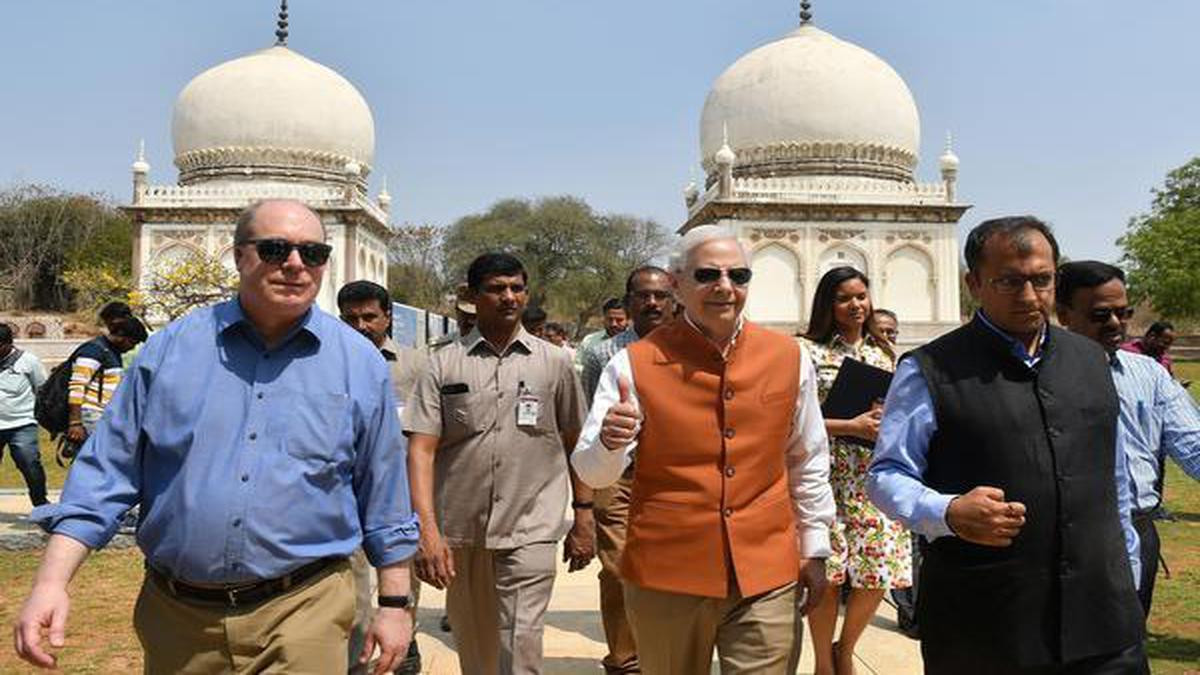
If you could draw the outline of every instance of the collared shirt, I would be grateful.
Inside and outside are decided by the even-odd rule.
[[[1173,359],[1165,352],[1161,353],[1156,356],[1151,355],[1146,351],[1143,338],[1139,338],[1125,343],[1120,346],[1121,350],[1145,356],[1152,359],[1168,372],[1173,378]]]
[[[806,354],[801,354],[800,380],[789,439],[785,450],[789,488],[793,501],[799,551],[806,557],[828,557],[830,553],[829,530],[835,515],[835,506],[828,480],[830,462],[828,441],[817,397],[816,376],[812,361]],[[601,443],[600,434],[603,419],[607,412],[619,400],[618,377],[625,377],[630,385],[630,400],[639,406],[635,380],[627,349],[621,349],[610,360],[603,370],[588,417],[572,458],[572,464],[581,480],[596,488],[606,487],[617,481],[636,455],[637,441],[631,443],[622,451],[611,451]],[[687,323],[699,332],[691,320]],[[735,337],[741,331],[741,320]]]
[[[48,377],[46,371],[38,356],[22,349],[18,354],[10,353],[0,366],[0,430],[17,428],[36,423],[34,412],[36,393]]]
[[[452,546],[480,546],[490,549],[516,548],[525,544],[558,540],[563,535],[569,488],[569,476],[562,436],[578,434],[584,416],[583,399],[577,376],[565,351],[520,329],[500,352],[476,330],[431,354],[429,370],[420,379],[404,414],[404,431],[440,437],[435,457],[434,488],[436,513],[441,532]],[[537,400],[536,423],[518,426],[518,400],[522,394]]]
[[[419,531],[409,503],[404,440],[400,431],[386,365],[373,345],[337,319],[314,307],[276,347],[267,348],[235,300],[196,310],[153,335],[132,366],[103,419],[72,465],[60,503],[37,508],[30,517],[50,531],[72,537],[92,549],[103,545],[114,535],[122,515],[134,504],[142,504],[137,539],[151,566],[184,580],[201,583],[234,583],[278,577],[318,558],[350,555],[360,543],[376,567],[402,561],[414,554]]]
[[[580,341],[577,348],[574,361],[574,366],[577,372],[581,373],[584,365],[583,358],[586,353],[596,345],[606,340],[610,339],[605,329],[586,334]]]
[[[389,363],[394,395],[401,410],[405,403],[412,395],[421,374],[428,368],[429,358],[428,353],[424,350],[400,346],[390,338],[385,338],[384,343],[379,349],[385,360]]]
[[[1111,356],[1110,363],[1120,403],[1119,432],[1129,462],[1134,509],[1138,511],[1147,511],[1155,508],[1162,502],[1159,487],[1165,457],[1170,456],[1193,479],[1200,480],[1200,412],[1189,394],[1152,358],[1124,351],[1117,351]]]
[[[938,493],[923,483],[930,441],[937,428],[934,406],[928,385],[914,358],[900,360],[887,395],[875,450],[867,481],[868,494],[872,502],[889,517],[899,520],[912,531],[931,539],[954,535],[946,521],[946,511],[951,500],[960,495]],[[1140,579],[1139,542],[1131,520],[1132,499],[1129,486],[1129,468],[1119,428],[1115,450],[1115,476],[1119,517],[1135,583]],[[984,319],[983,324],[1008,341],[1014,354],[1032,370],[1040,360],[1041,347],[1033,357],[1028,355],[1023,345]],[[1043,327],[1040,345],[1044,347],[1050,333]]]
[[[604,367],[615,354],[640,338],[632,325],[625,330],[612,338],[592,344],[585,352],[581,346],[581,354],[582,369],[581,380],[589,407],[593,399]]]

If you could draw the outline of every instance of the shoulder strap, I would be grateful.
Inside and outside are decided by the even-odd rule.
[[[14,346],[10,352],[0,363],[0,370],[12,368],[24,352],[22,350]]]

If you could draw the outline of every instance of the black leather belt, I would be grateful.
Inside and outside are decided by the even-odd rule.
[[[262,603],[331,570],[336,564],[344,562],[347,558],[331,557],[317,560],[306,564],[288,574],[274,579],[222,587],[206,587],[193,585],[171,577],[151,566],[147,566],[148,573],[166,588],[171,595],[181,600],[219,605],[229,608],[247,607]]]

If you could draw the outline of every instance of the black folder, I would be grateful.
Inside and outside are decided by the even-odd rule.
[[[852,419],[869,410],[875,403],[885,398],[892,379],[892,372],[872,366],[852,358],[848,357],[843,360],[836,378],[822,406],[823,417],[830,419]]]

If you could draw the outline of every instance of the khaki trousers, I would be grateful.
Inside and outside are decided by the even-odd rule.
[[[378,574],[368,560],[363,550],[359,548],[351,555],[350,560],[355,589],[355,613],[353,625],[349,640],[348,659],[349,659],[348,672],[352,675],[357,675],[371,671],[375,656],[366,664],[359,664],[358,658],[365,644],[367,633],[377,605]],[[413,603],[409,612],[413,620],[413,640],[417,629],[416,612],[419,600],[420,584],[415,574],[415,568],[410,566],[410,593]]]
[[[606,672],[615,675],[639,672],[636,644],[626,613],[623,585],[620,576],[620,558],[625,544],[627,523],[632,485],[632,469],[611,487],[596,491],[594,495],[594,514],[596,526],[597,556],[601,564],[599,579],[601,616],[609,653],[601,660]]]
[[[752,597],[711,598],[652,590],[630,583],[625,583],[625,598],[629,618],[638,647],[641,670],[648,675],[693,675],[710,672],[713,648],[717,649],[721,674],[726,675],[785,675],[794,638],[796,583]]]
[[[320,675],[345,671],[347,660],[347,641],[354,614],[353,582],[348,563],[338,563],[333,570],[268,601],[248,608],[229,609],[219,606],[181,601],[174,597],[154,578],[146,576],[134,609],[134,626],[144,653],[144,672],[148,675],[198,675],[234,673],[266,673]]]
[[[543,633],[546,608],[549,603],[556,571],[555,558],[557,547],[556,542],[542,542],[504,550],[491,550],[479,547],[461,547],[452,549],[456,575],[447,590],[446,605],[462,673],[466,675],[533,675],[541,672],[543,656]]]

